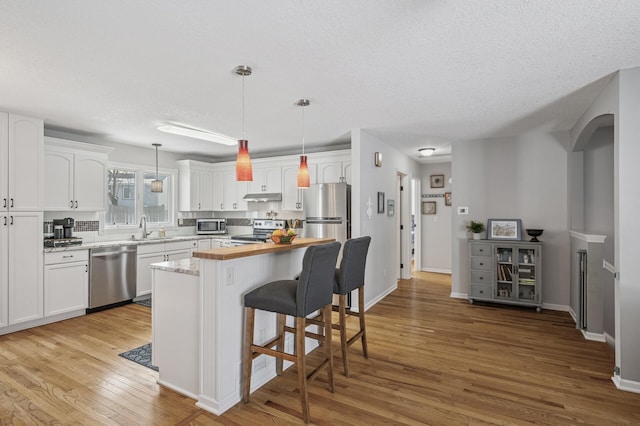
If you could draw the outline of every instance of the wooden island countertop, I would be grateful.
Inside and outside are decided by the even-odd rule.
[[[336,240],[332,238],[297,238],[290,244],[276,244],[271,242],[252,244],[248,244],[232,247],[217,248],[209,250],[197,251],[193,253],[193,257],[212,260],[227,260],[258,255],[262,254],[273,253],[306,247],[314,245],[329,243]]]

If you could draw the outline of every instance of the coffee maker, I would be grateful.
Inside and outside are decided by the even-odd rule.
[[[75,222],[73,218],[66,218],[62,219],[53,219],[54,233],[54,238],[58,239],[63,238],[73,238],[73,230]]]

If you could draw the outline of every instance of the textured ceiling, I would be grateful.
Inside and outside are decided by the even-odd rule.
[[[640,66],[640,1],[542,0],[538,1],[280,0],[252,1],[140,0],[0,0],[0,109],[45,118],[45,126],[110,140],[146,146],[162,142],[164,150],[222,157],[234,156],[235,148],[164,134],[155,129],[159,124],[176,123],[241,137],[242,79],[232,72],[240,64],[252,66],[254,73],[245,79],[245,135],[255,156],[271,153],[299,153],[302,135],[302,116],[296,100],[306,96],[312,103],[306,110],[305,139],[308,146],[317,147],[348,142],[350,129],[361,128],[415,157],[418,147],[435,146],[438,154],[447,154],[453,141],[508,136],[541,129],[569,130],[603,87],[611,73],[619,69]]]

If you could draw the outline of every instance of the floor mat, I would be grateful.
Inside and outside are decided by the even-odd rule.
[[[151,364],[152,356],[152,343],[148,343],[144,345],[130,350],[119,354],[122,357],[135,362],[139,364],[157,371],[159,370],[158,367]]]
[[[136,301],[134,302],[137,304],[148,307],[152,307],[152,302],[151,298],[146,298],[148,299],[144,299]]]

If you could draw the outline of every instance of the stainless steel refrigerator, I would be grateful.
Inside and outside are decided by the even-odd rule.
[[[305,220],[303,227],[303,237],[329,238],[333,238],[343,244],[349,238],[351,233],[350,215],[351,209],[351,187],[345,183],[330,183],[326,184],[317,184],[311,185],[309,189],[304,191],[303,196]]]

